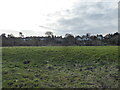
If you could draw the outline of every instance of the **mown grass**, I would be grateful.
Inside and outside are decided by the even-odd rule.
[[[118,72],[118,59],[120,56],[118,53],[118,46],[83,46],[79,47],[75,46],[65,47],[59,47],[55,46],[57,47],[3,47],[3,54],[2,52],[3,60],[2,59],[3,67],[3,88],[118,88],[118,83],[119,79]],[[30,61],[30,63],[26,64],[23,63],[26,61]]]

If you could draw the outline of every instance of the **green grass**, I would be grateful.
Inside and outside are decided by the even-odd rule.
[[[83,46],[79,47],[69,46],[71,47],[4,47],[2,48],[3,52],[2,56],[3,60],[2,59],[3,67],[3,88],[118,88],[118,83],[119,79],[118,74],[118,57],[120,57],[118,54],[118,46],[90,46],[92,47],[87,46]],[[28,64],[24,64],[23,62],[25,61],[30,61],[30,63]]]

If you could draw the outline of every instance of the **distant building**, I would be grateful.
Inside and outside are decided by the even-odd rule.
[[[111,34],[108,34],[103,38],[108,39],[111,37]]]
[[[103,36],[101,35],[97,35],[97,39],[102,40],[103,38]]]
[[[78,36],[76,38],[77,41],[82,41],[82,37]]]
[[[91,40],[90,37],[84,36],[83,34],[82,39],[82,41],[86,41]]]
[[[55,37],[54,40],[59,41],[61,41],[62,43],[63,39],[60,35],[60,37]]]

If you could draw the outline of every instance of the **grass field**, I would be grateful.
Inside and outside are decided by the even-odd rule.
[[[4,47],[2,48],[3,52],[2,54],[3,72],[3,88],[118,88],[118,83],[119,79],[118,74],[118,57],[120,57],[118,54],[118,46],[85,46],[77,47],[71,46],[69,47]]]

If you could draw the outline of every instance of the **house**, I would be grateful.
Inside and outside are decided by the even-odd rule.
[[[88,37],[84,35],[82,37],[82,41],[87,41],[91,40],[90,37]]]
[[[45,41],[47,39],[43,37],[40,38],[41,41]]]
[[[54,40],[62,42],[63,40],[61,36],[59,37],[55,37]]]
[[[113,35],[110,34],[108,34],[103,37],[106,39],[112,38],[110,37]]]
[[[76,36],[76,40],[78,41],[82,41],[82,38],[80,36]]]
[[[97,35],[97,39],[102,40],[103,38],[103,36],[101,35]]]

